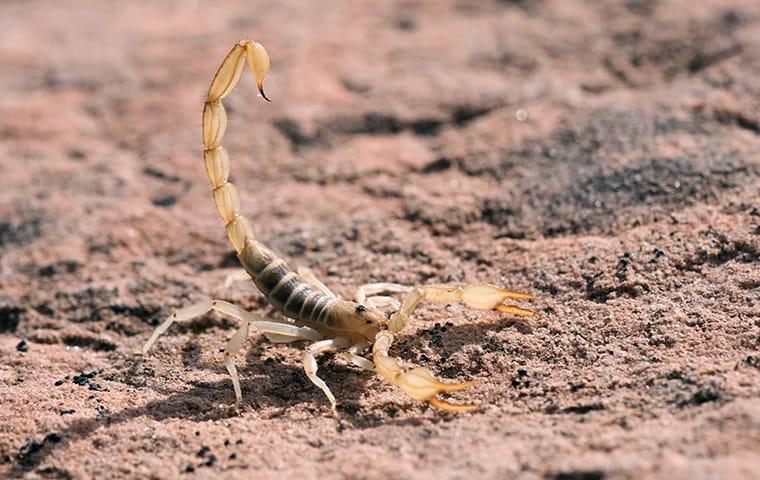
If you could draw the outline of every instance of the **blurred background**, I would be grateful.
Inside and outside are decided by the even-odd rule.
[[[757,2],[661,0],[598,1],[354,1],[201,2],[5,1],[0,3],[0,394],[0,473],[58,478],[217,476],[389,478],[563,478],[706,477],[749,478],[760,469],[758,323],[760,237],[760,35]],[[300,367],[300,346],[272,346],[254,334],[239,361],[246,404],[240,414],[231,411],[233,392],[219,353],[235,323],[214,315],[172,329],[149,359],[132,354],[170,311],[211,294],[237,303],[266,318],[277,316],[250,284],[220,289],[224,277],[239,267],[211,201],[201,155],[200,115],[210,79],[232,45],[243,38],[265,45],[273,62],[265,85],[272,104],[261,101],[247,72],[227,103],[232,176],[258,237],[292,264],[310,266],[334,290],[349,297],[357,285],[380,280],[404,283],[485,281],[535,293],[538,316],[531,332],[517,330],[506,318],[442,306],[425,307],[396,350],[410,364],[429,366],[445,379],[475,379],[478,386],[457,398],[482,402],[482,412],[450,417],[418,404],[337,356],[319,368],[338,398],[341,420],[333,419],[321,393],[308,382]]]

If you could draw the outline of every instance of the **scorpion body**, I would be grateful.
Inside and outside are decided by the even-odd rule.
[[[212,191],[214,201],[229,238],[246,273],[274,307],[294,321],[289,323],[259,320],[249,312],[233,304],[219,300],[208,300],[174,312],[155,331],[141,351],[145,354],[174,321],[186,321],[213,310],[230,316],[244,323],[229,341],[224,352],[225,364],[232,378],[237,407],[243,399],[239,378],[233,359],[244,343],[251,328],[261,331],[273,342],[314,341],[303,354],[304,370],[311,381],[325,393],[335,411],[336,400],[325,382],[317,376],[316,355],[329,350],[346,349],[350,359],[357,366],[374,371],[415,399],[425,401],[438,408],[453,411],[476,409],[478,405],[454,405],[438,398],[438,393],[466,389],[471,383],[449,384],[441,383],[425,368],[421,367],[406,371],[388,354],[395,336],[408,322],[412,313],[422,300],[464,304],[477,309],[497,311],[530,317],[534,312],[504,303],[507,298],[527,299],[532,297],[528,294],[508,291],[486,284],[472,284],[462,287],[447,284],[410,287],[389,283],[369,284],[359,288],[355,302],[338,298],[308,270],[292,271],[286,262],[255,238],[250,221],[240,213],[240,200],[235,186],[229,182],[229,157],[221,142],[226,129],[227,119],[222,100],[236,87],[246,62],[255,77],[260,95],[268,101],[262,84],[270,64],[268,54],[259,43],[243,40],[235,45],[220,65],[209,88],[202,115],[202,131],[205,165]],[[380,293],[404,294],[401,302],[391,296],[381,296]],[[372,346],[372,361],[360,355]],[[392,307],[394,312],[387,317],[382,311],[382,307]]]
[[[276,256],[271,250],[257,242],[251,242],[239,255],[240,260],[257,287],[267,298],[269,303],[288,317],[327,336],[342,335],[355,343],[363,340],[372,341],[381,324],[386,322],[384,317],[374,317],[372,311],[357,303],[339,299],[321,291],[307,283],[295,272],[289,268],[284,260]]]

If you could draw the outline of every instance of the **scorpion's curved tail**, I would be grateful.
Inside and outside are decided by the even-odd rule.
[[[229,239],[239,255],[245,250],[246,244],[254,241],[253,231],[249,220],[240,214],[240,200],[235,186],[228,181],[230,169],[228,154],[220,144],[226,129],[227,119],[222,101],[237,85],[246,61],[255,78],[262,97],[268,101],[263,89],[263,82],[270,65],[269,57],[263,46],[258,43],[250,41],[241,41],[235,45],[225,58],[212,80],[204,107],[202,119],[202,130],[205,166],[212,189],[214,201],[220,216],[224,222]]]
[[[261,96],[268,101],[263,89],[263,82],[270,65],[269,57],[263,46],[258,43],[246,40],[236,44],[222,62],[211,83],[203,110],[202,130],[205,165],[212,190],[214,201],[229,238],[243,267],[248,273],[257,287],[267,298],[269,302],[289,317],[306,321],[320,318],[333,302],[333,298],[317,293],[287,266],[286,262],[255,238],[250,221],[240,213],[240,200],[235,186],[228,181],[230,170],[228,154],[220,144],[226,129],[227,119],[222,100],[236,87],[246,62],[255,78]]]

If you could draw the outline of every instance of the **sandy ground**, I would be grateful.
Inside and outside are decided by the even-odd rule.
[[[760,467],[760,18],[755,1],[457,1],[425,2],[126,2],[6,1],[0,8],[0,476],[36,478],[545,478],[549,479],[690,478],[757,478]],[[338,396],[340,419],[333,418],[324,395],[307,380],[300,366],[301,344],[273,345],[254,333],[239,357],[245,403],[238,414],[220,350],[236,328],[234,322],[213,314],[172,329],[147,358],[134,353],[170,311],[213,294],[239,304],[266,318],[279,318],[249,283],[219,288],[237,265],[210,198],[200,155],[200,110],[211,75],[232,44],[245,37],[263,42],[272,56],[268,105],[258,99],[248,76],[228,102],[231,123],[225,142],[231,154],[233,175],[258,236],[293,265],[311,266],[330,287],[348,297],[357,285],[380,280],[406,283],[487,281],[535,293],[533,329],[519,329],[507,317],[450,306],[425,305],[393,351],[411,365],[426,365],[443,378],[477,383],[451,401],[480,401],[480,412],[452,416],[418,403],[336,354],[323,357],[320,372]]]

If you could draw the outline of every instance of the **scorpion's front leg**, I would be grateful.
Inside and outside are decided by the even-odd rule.
[[[445,384],[438,381],[427,368],[420,367],[404,372],[396,359],[389,356],[388,352],[394,340],[394,335],[389,331],[380,331],[376,336],[373,348],[373,358],[377,372],[389,382],[398,387],[407,394],[414,399],[427,402],[437,408],[448,411],[457,412],[470,411],[479,408],[476,404],[456,405],[437,398],[438,393],[456,391],[465,389],[471,386],[471,382],[455,384]]]
[[[344,338],[336,338],[334,339],[329,339],[316,342],[310,345],[304,353],[303,358],[303,366],[306,374],[311,381],[313,383],[320,388],[330,401],[332,410],[336,412],[336,399],[324,381],[317,375],[318,365],[316,360],[316,356],[324,352],[344,348],[349,346],[349,341]]]

